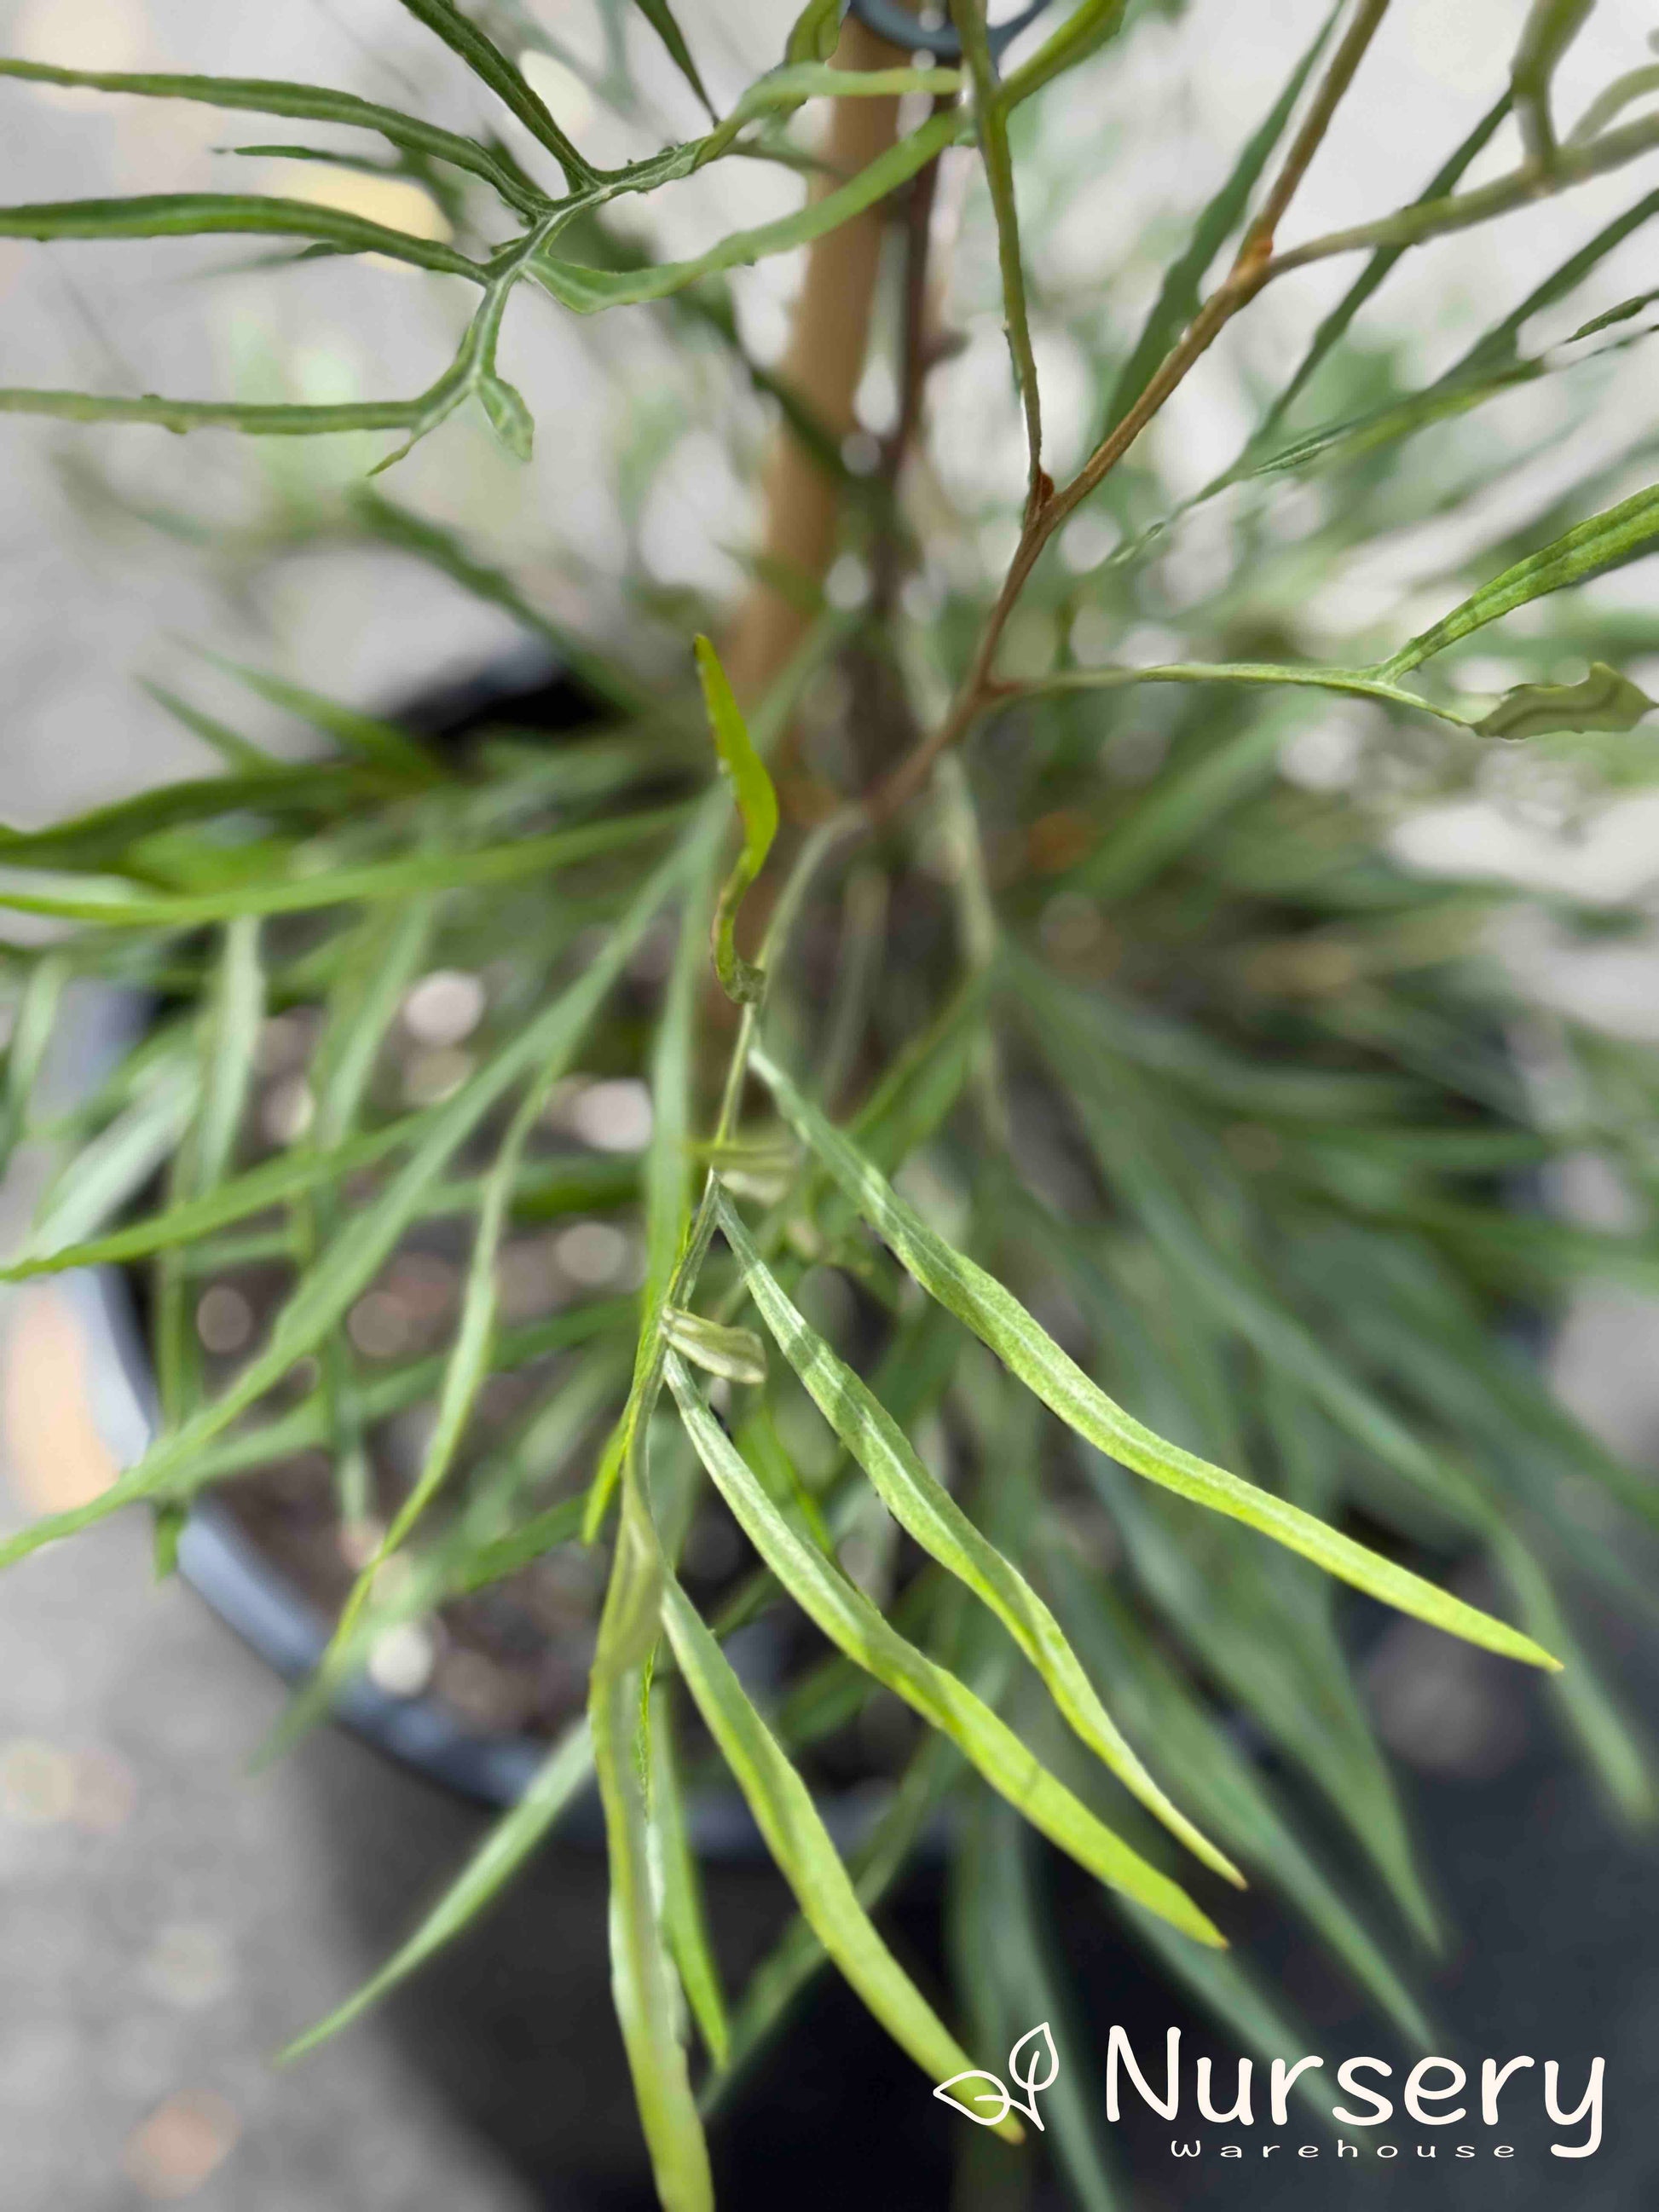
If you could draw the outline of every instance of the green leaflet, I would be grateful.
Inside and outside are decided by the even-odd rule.
[[[652,1136],[644,1169],[646,1261],[642,1299],[645,1310],[653,1310],[665,1301],[690,1227],[690,1145],[693,1039],[696,994],[703,976],[702,957],[709,894],[706,867],[698,868],[681,920],[673,963],[653,1048],[651,1068]]]
[[[641,10],[711,118],[718,122],[718,115],[702,81],[686,40],[666,0],[635,0]]]
[[[1571,529],[1550,544],[1516,563],[1454,608],[1431,629],[1417,635],[1372,672],[1389,682],[1411,671],[1444,648],[1522,605],[1642,556],[1659,540],[1659,487],[1650,487]]]
[[[459,1933],[530,1856],[592,1775],[592,1749],[586,1724],[579,1723],[554,1747],[522,1799],[498,1820],[465,1869],[414,1933],[362,1988],[331,2014],[289,2044],[280,2056],[284,2063],[304,2055],[346,2027]]]
[[[1125,417],[1198,310],[1204,276],[1223,246],[1243,219],[1251,195],[1284,131],[1309,77],[1328,41],[1341,9],[1334,7],[1297,64],[1272,110],[1242,151],[1235,167],[1199,217],[1188,246],[1166,272],[1163,286],[1133,349],[1120,371],[1110,396],[1104,428],[1109,432]]]
[[[277,115],[371,131],[404,150],[447,163],[479,177],[522,213],[530,213],[546,204],[540,195],[526,191],[510,167],[473,141],[397,111],[332,88],[280,81],[185,75],[138,74],[82,70],[0,58],[0,76],[140,96],[201,102],[222,108]]]
[[[444,769],[424,746],[397,725],[355,709],[304,686],[215,654],[207,657],[261,698],[334,738],[343,751],[419,786],[444,781]]]
[[[228,1174],[252,1076],[254,1052],[264,1012],[265,987],[260,960],[258,920],[245,916],[226,926],[223,956],[216,981],[212,1049],[206,1071],[200,1116],[195,1140],[194,1182],[198,1194],[207,1195],[222,1184]]]
[[[651,838],[684,823],[685,809],[670,806],[460,854],[429,851],[386,861],[319,872],[314,875],[256,881],[204,891],[175,894],[143,892],[118,878],[39,873],[29,885],[0,884],[0,908],[126,929],[186,927],[243,915],[300,912],[361,901],[396,898],[466,886],[501,883],[555,871]],[[52,889],[33,887],[42,878]]]
[[[95,1138],[82,1145],[51,1186],[30,1229],[27,1249],[31,1255],[49,1255],[81,1242],[132,1199],[171,1156],[198,1109],[200,1069],[191,1062],[165,1066],[155,1080]]]
[[[1101,1391],[1002,1285],[935,1234],[860,1154],[812,1108],[763,1048],[756,1048],[751,1064],[796,1133],[823,1162],[865,1218],[922,1286],[983,1340],[1012,1372],[1066,1424],[1103,1452],[1167,1489],[1253,1528],[1382,1601],[1491,1650],[1552,1670],[1559,1664],[1528,1636],[1450,1595],[1282,1499],[1158,1437]]]
[[[824,1948],[868,2008],[931,2080],[945,2079],[972,2064],[894,1957],[870,1921],[805,1786],[750,1701],[729,1662],[672,1576],[664,1590],[663,1618],[684,1680],[805,1918]],[[1018,2124],[1009,2119],[1000,2131],[1011,2142],[1022,2139]]]
[[[315,1187],[370,1165],[415,1136],[417,1114],[330,1152],[282,1152],[203,1194],[108,1235],[35,1253],[33,1238],[25,1255],[0,1268],[0,1283],[21,1283],[34,1274],[61,1274],[64,1267],[105,1267],[166,1251],[172,1245],[191,1245],[234,1221],[242,1221]]]
[[[1030,482],[1029,500],[1033,510],[1045,495],[1042,459],[1041,407],[1019,237],[1017,191],[1008,132],[1007,109],[989,45],[984,0],[951,0],[951,15],[957,27],[973,89],[973,115],[995,222],[1005,327],[1025,422]]]
[[[669,1684],[654,1682],[649,1692],[649,1816],[661,1868],[664,1924],[681,1983],[712,2063],[724,2069],[730,2054],[730,2032],[720,1972],[708,1931],[700,1874],[687,1830],[674,1740],[674,1703]]]
[[[118,862],[141,841],[161,830],[210,821],[237,811],[272,815],[314,813],[325,820],[336,817],[357,799],[375,797],[387,790],[386,781],[354,762],[287,767],[266,759],[261,766],[225,775],[188,780],[157,787],[34,831],[0,828],[0,866],[23,866],[58,864],[86,866]]]
[[[1024,1743],[963,1682],[903,1638],[851,1582],[793,1531],[702,1402],[684,1364],[671,1353],[665,1364],[666,1376],[699,1457],[768,1566],[830,1640],[952,1740],[993,1785],[1058,1845],[1107,1885],[1122,1888],[1200,1942],[1220,1944],[1221,1935],[1176,1884],[1131,1850],[1037,1763]]]
[[[865,1470],[890,1512],[914,1539],[994,1613],[1040,1676],[1069,1725],[1131,1792],[1211,1869],[1243,1887],[1243,1879],[1230,1860],[1201,1834],[1152,1778],[1106,1711],[1051,1612],[1017,1566],[985,1537],[923,1463],[889,1413],[792,1304],[763,1263],[734,1209],[722,1199],[719,1218],[763,1320],[847,1449]]]
[[[1656,705],[1636,684],[1605,664],[1595,662],[1586,678],[1576,684],[1522,684],[1506,692],[1499,703],[1474,726],[1480,735],[1521,740],[1559,732],[1626,731],[1633,728]]]
[[[657,869],[590,967],[430,1116],[425,1133],[405,1163],[368,1209],[350,1217],[277,1314],[264,1350],[245,1367],[222,1394],[155,1442],[139,1462],[91,1503],[39,1520],[0,1544],[0,1566],[103,1516],[135,1498],[171,1494],[176,1486],[190,1484],[195,1457],[280,1380],[331,1331],[387,1258],[435,1183],[448,1159],[496,1103],[531,1070],[567,1065],[655,912],[679,878],[684,860],[678,853]]]
[[[763,866],[779,826],[777,800],[769,775],[751,742],[746,724],[711,641],[701,635],[696,640],[696,659],[708,720],[721,772],[730,786],[741,822],[743,842],[739,855],[719,896],[714,921],[714,957],[720,982],[730,998],[740,1003],[752,1003],[761,995],[763,974],[738,953],[735,942],[736,920],[745,894]]]
[[[484,270],[451,247],[320,204],[256,195],[199,193],[152,195],[0,207],[0,235],[45,240],[124,240],[228,234],[277,234],[307,238],[344,253],[377,252],[426,270],[484,282]]]
[[[648,1809],[634,1749],[645,1678],[668,1603],[668,1577],[632,1462],[624,1472],[616,1550],[590,1681],[590,1719],[605,1823],[611,1881],[610,1927],[613,1995],[663,2212],[714,2212],[713,2188],[705,2143],[678,2030],[678,1984],[653,1881]]]
[[[908,1862],[929,1820],[962,1771],[959,1753],[945,1738],[928,1733],[912,1758],[890,1802],[848,1862],[857,1901],[867,1911],[872,1911]],[[734,2021],[727,2069],[705,2086],[702,2102],[706,2116],[717,2108],[738,2075],[767,2041],[828,1954],[811,1923],[801,1914],[787,1927],[772,1952],[753,1970]]]
[[[572,188],[593,181],[595,173],[559,126],[514,64],[449,0],[401,0],[402,5],[461,58],[559,162]]]

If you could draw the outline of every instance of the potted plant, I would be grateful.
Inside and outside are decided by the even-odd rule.
[[[1591,1154],[1638,1208],[1651,1187],[1652,1062],[1504,968],[1494,931],[1540,912],[1560,953],[1629,923],[1631,901],[1523,891],[1469,854],[1435,874],[1401,856],[1409,824],[1507,764],[1527,803],[1586,813],[1648,775],[1647,698],[1626,671],[1652,622],[1579,587],[1659,543],[1639,418],[1587,466],[1493,515],[1481,493],[1535,457],[1504,401],[1559,374],[1579,404],[1649,332],[1651,301],[1596,289],[1650,203],[1614,215],[1429,380],[1364,336],[1370,296],[1444,239],[1620,175],[1659,144],[1643,68],[1568,115],[1556,88],[1590,9],[1534,0],[1498,98],[1407,205],[1324,234],[1297,223],[1304,173],[1338,149],[1388,4],[1354,0],[1276,60],[1281,88],[1128,325],[1112,287],[1067,288],[1031,245],[1066,204],[1024,187],[1042,117],[1064,137],[1170,9],[1093,0],[994,27],[972,0],[940,21],[814,0],[741,85],[701,67],[701,11],[640,6],[702,123],[635,161],[599,167],[543,98],[517,11],[404,0],[491,104],[476,135],[315,85],[0,64],[7,76],[284,118],[313,158],[391,170],[432,200],[419,234],[313,199],[229,192],[8,207],[0,234],[49,240],[255,236],[301,256],[386,255],[467,291],[454,359],[423,391],[326,404],[3,390],[9,412],[265,437],[388,432],[386,467],[471,407],[520,455],[557,400],[507,380],[518,316],[659,313],[715,340],[776,413],[750,589],[735,611],[639,589],[627,634],[571,635],[476,545],[368,483],[330,498],[311,525],[395,543],[560,643],[555,687],[399,720],[249,672],[331,749],[290,762],[179,701],[222,769],[4,841],[0,904],[63,927],[8,953],[7,1142],[21,1136],[66,981],[94,975],[146,994],[143,1030],[64,1121],[64,1165],[9,1279],[106,1264],[142,1277],[156,1433],[106,1492],[9,1540],[9,1559],[128,1505],[152,1511],[163,1568],[205,1500],[332,1611],[294,1728],[368,1678],[400,1710],[457,1654],[447,1695],[479,1736],[537,1745],[499,1826],[429,1920],[307,2046],[432,1955],[597,1783],[609,1863],[611,1984],[657,2192],[677,2212],[712,2201],[702,2119],[827,1959],[933,2084],[993,2069],[1034,2022],[1060,2020],[1028,1852],[1034,1834],[1073,1860],[1163,1966],[1257,2049],[1279,2031],[1225,1948],[1234,1883],[1277,1887],[1408,2040],[1422,2015],[1354,1891],[1363,1863],[1419,1938],[1435,1923],[1394,1786],[1350,1671],[1362,1599],[1544,1674],[1617,1806],[1651,1813],[1644,1748],[1566,1618],[1563,1578],[1641,1606],[1654,1492],[1553,1398],[1523,1326],[1597,1270],[1652,1279],[1648,1236],[1565,1217],[1558,1166]],[[744,1803],[799,1909],[742,1994],[726,1990],[696,1845],[713,1778]],[[1153,433],[1256,314],[1322,272],[1346,278],[1272,377],[1227,356],[1254,411],[1232,459],[1201,475]],[[1024,490],[996,513],[927,429],[975,301],[1004,328],[1013,376],[974,404],[1022,428]],[[623,213],[734,159],[805,172],[793,211],[675,259],[651,254]],[[871,1917],[918,1847],[944,1837],[957,1987],[926,1994]],[[1414,620],[1334,611],[1322,588],[1402,530],[1467,522]],[[726,273],[801,248],[805,270],[783,361],[753,360],[724,290]],[[1085,2204],[1109,2196],[1090,2101],[1071,2070],[1050,2078],[1046,2143]],[[1357,1864],[1329,1876],[1227,1713],[1333,1808]],[[1057,466],[1043,362],[1086,362],[1090,436]],[[884,421],[857,411],[872,343],[891,387]],[[1095,148],[1060,160],[1073,183],[1116,174]]]

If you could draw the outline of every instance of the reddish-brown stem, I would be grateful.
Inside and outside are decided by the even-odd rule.
[[[959,742],[999,696],[994,662],[1009,618],[1048,541],[1074,509],[1100,485],[1224,329],[1279,270],[1272,258],[1273,234],[1321,143],[1390,1],[1363,0],[1358,14],[1338,47],[1281,168],[1245,234],[1228,276],[1205,302],[1133,404],[1065,487],[1030,501],[1016,550],[995,603],[981,630],[972,660],[946,714],[872,793],[866,804],[873,823],[886,823],[923,787],[939,757]]]

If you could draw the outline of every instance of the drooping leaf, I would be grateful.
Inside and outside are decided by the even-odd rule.
[[[1048,1608],[1017,1566],[992,1544],[924,1464],[884,1406],[796,1310],[762,1260],[735,1210],[723,1201],[719,1221],[763,1319],[812,1397],[902,1527],[998,1617],[1041,1677],[1068,1723],[1140,1802],[1208,1866],[1228,1880],[1242,1882],[1237,1869],[1174,1804],[1140,1762],[1109,1714]]]
[[[755,1710],[720,1646],[672,1577],[664,1597],[664,1620],[685,1681],[804,1915],[826,1951],[879,2021],[931,2079],[957,2071],[969,2062],[873,1929],[805,1784]],[[1003,2130],[1012,2142],[1020,2138],[1016,2123]]]
[[[1382,1601],[1506,1656],[1552,1669],[1558,1664],[1528,1637],[1443,1591],[1291,1504],[1156,1436],[1102,1392],[1004,1287],[932,1231],[866,1160],[812,1108],[763,1048],[756,1048],[751,1063],[799,1135],[823,1162],[873,1229],[927,1291],[978,1334],[1016,1376],[1067,1424],[1099,1449],[1160,1486],[1258,1530]]]
[[[953,1741],[994,1787],[1054,1842],[1102,1881],[1136,1896],[1200,1942],[1220,1943],[1219,1932],[1176,1884],[1129,1848],[1042,1766],[1001,1720],[960,1680],[897,1633],[861,1591],[793,1531],[698,1395],[688,1370],[671,1353],[665,1376],[699,1457],[766,1564],[827,1637]]]

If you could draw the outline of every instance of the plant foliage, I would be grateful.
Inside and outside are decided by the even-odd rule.
[[[1652,201],[1609,225],[1437,381],[1411,389],[1364,312],[1401,260],[1659,149],[1650,70],[1611,88],[1565,130],[1553,86],[1588,5],[1533,9],[1508,90],[1416,198],[1376,221],[1297,240],[1295,203],[1364,70],[1387,0],[1339,5],[1166,257],[1139,331],[1033,279],[1028,111],[1106,71],[1152,11],[1081,0],[999,62],[981,0],[954,0],[962,67],[835,64],[836,9],[809,5],[773,62],[722,100],[694,9],[640,8],[708,125],[626,167],[605,168],[544,101],[484,9],[404,0],[495,105],[477,136],[321,86],[0,63],[0,75],[119,97],[204,103],[348,135],[306,149],[357,160],[366,138],[456,211],[451,239],[428,239],[301,199],[200,191],[0,209],[0,234],[62,243],[227,235],[286,241],[301,255],[392,257],[467,301],[453,359],[423,390],[325,404],[0,390],[0,409],[76,421],[305,436],[390,432],[386,468],[471,401],[513,455],[557,395],[521,392],[501,372],[507,312],[667,313],[741,356],[725,276],[870,211],[926,208],[941,156],[979,161],[974,208],[1000,279],[1026,489],[1006,573],[899,590],[915,549],[902,441],[875,480],[849,480],[834,437],[785,392],[793,428],[834,471],[873,580],[851,615],[812,601],[806,642],[761,696],[739,698],[709,639],[684,631],[665,673],[649,653],[571,637],[502,567],[443,527],[360,486],[330,526],[424,560],[539,638],[594,702],[592,726],[441,751],[396,724],[244,670],[252,692],[310,727],[319,756],[280,761],[186,701],[162,696],[222,768],[0,842],[0,906],[55,926],[7,951],[6,1150],[44,1133],[64,1162],[6,1277],[118,1263],[150,1270],[161,1416],[153,1443],[93,1501],[11,1537],[12,1559],[143,1503],[167,1525],[210,1486],[314,1446],[331,1449],[349,1522],[366,1512],[365,1440],[401,1409],[433,1409],[417,1474],[381,1528],[318,1679],[294,1719],[307,1719],[397,1625],[564,1547],[604,1563],[586,1718],[447,1895],[366,1989],[299,2045],[339,2027],[453,1935],[595,1779],[605,1806],[617,2006],[662,2203],[696,2212],[712,2200],[702,2116],[831,1960],[896,2041],[935,2080],[994,2057],[1027,2017],[1064,2016],[1026,1828],[1094,1876],[1141,1942],[1255,2048],[1291,2031],[1224,1945],[1230,1893],[1209,1878],[1262,1880],[1409,2039],[1425,2032],[1364,1868],[1416,1942],[1437,1927],[1387,1765],[1355,1685],[1355,1610],[1339,1588],[1540,1670],[1611,1798],[1634,1817],[1654,1799],[1644,1750],[1570,1618],[1587,1592],[1646,1606],[1656,1495],[1541,1381],[1516,1314],[1599,1273],[1651,1289],[1654,1073],[1647,1059],[1571,1013],[1532,1006],[1489,951],[1518,894],[1498,880],[1414,875],[1390,854],[1390,823],[1521,743],[1591,802],[1648,779],[1650,702],[1626,665],[1652,628],[1577,589],[1659,547],[1659,488],[1631,488],[1647,426],[1626,455],[1464,555],[1417,633],[1310,655],[1296,611],[1311,585],[1391,532],[1474,503],[1505,439],[1469,427],[1522,385],[1595,365],[1641,341],[1652,295],[1609,306],[1534,353],[1524,325],[1585,290]],[[1234,463],[1177,498],[1142,436],[1217,340],[1269,289],[1340,257],[1358,270]],[[653,261],[609,220],[718,161],[814,168],[804,127],[827,100],[901,100],[893,143],[855,173],[821,176],[783,216]],[[727,2014],[684,1795],[728,1773],[793,1891],[800,1915]],[[368,1372],[341,1325],[409,1239],[433,1222],[463,1223],[471,1242],[447,1346]],[[890,1950],[872,1916],[942,1806],[952,1807],[963,2041]],[[503,1317],[500,1263],[524,1226],[622,1218],[641,1252],[638,1295],[582,1297],[526,1325]],[[502,975],[454,1087],[390,1108],[373,1080],[420,975],[447,965]],[[101,975],[151,995],[143,1040],[64,1120],[36,1106],[46,1045],[67,984]],[[814,1794],[814,1747],[885,1692],[920,1717],[891,1796],[844,1860]],[[191,1285],[252,1255],[283,1291],[263,1342],[210,1379],[194,1345]],[[567,1078],[621,1071],[649,1087],[652,1133],[623,1156],[545,1141],[548,1109]],[[312,1119],[291,1138],[249,1137],[260,1038],[272,1009],[310,1010]],[[1052,477],[1040,344],[1069,330],[1097,371],[1098,436],[1068,477]],[[768,1710],[730,1640],[757,1615],[799,1613],[828,1647]],[[1242,1709],[1351,1833],[1349,1873],[1304,1837],[1290,1793],[1238,1749],[1217,1701]],[[1603,1231],[1557,1218],[1552,1163],[1595,1153],[1620,1181],[1641,1225]],[[1362,720],[1376,775],[1308,787],[1279,764],[1334,709]],[[754,1571],[706,1607],[687,1566],[688,1531],[722,1501]],[[1056,2104],[1052,2143],[1082,2203],[1115,2201],[1085,2112]],[[1173,605],[1159,565],[1208,505],[1225,573]],[[797,726],[836,672],[852,705],[840,752],[813,758]],[[532,1413],[507,1443],[479,1441],[492,1382],[533,1371]],[[1079,567],[1053,542],[1087,501],[1110,521],[1115,549]],[[1496,700],[1464,643],[1526,608]],[[926,406],[926,332],[901,332],[900,381]],[[1051,641],[1035,672],[1010,648],[1029,617]],[[1137,735],[1159,754],[1150,777],[1124,773]]]

